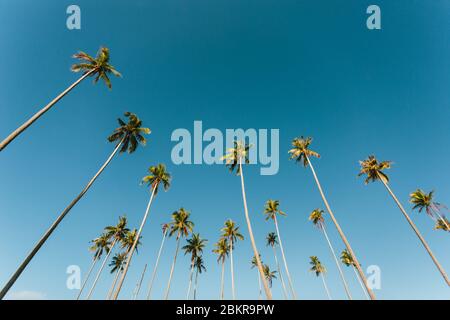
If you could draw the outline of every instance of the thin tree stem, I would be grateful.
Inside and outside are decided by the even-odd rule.
[[[140,290],[143,280],[146,270],[147,266],[147,264],[145,264],[144,269],[141,276],[140,280],[138,284],[134,298],[134,300],[136,300],[139,294]]]
[[[231,276],[232,294],[232,299],[235,300],[235,293],[234,276],[234,272],[233,255],[233,241],[231,236],[230,238],[230,266]]]
[[[222,260],[222,265],[221,282],[221,292],[220,296],[221,300],[224,300],[224,276],[225,266],[224,262],[225,262],[223,258]]]
[[[362,289],[367,300],[370,300],[370,298],[367,293],[359,276],[355,267],[352,265],[351,267],[353,270],[358,281],[358,282],[360,285]]]
[[[80,300],[79,299],[84,288],[96,263],[98,260],[100,251],[98,251],[95,255],[92,263],[86,276],[80,289],[76,298],[76,300]]]
[[[262,288],[261,279],[259,273],[259,272],[260,271],[256,270],[257,271],[257,275],[259,288],[259,294],[258,299],[261,300],[262,300]]]
[[[86,299],[89,300],[94,290],[97,283],[109,257],[114,248],[115,245],[117,241],[117,239],[115,239],[104,260],[98,272],[89,292]]]
[[[191,292],[192,280],[194,268],[194,260],[191,261],[191,266],[190,273],[188,289],[187,293],[186,300],[189,300],[190,292]]]
[[[327,294],[329,300],[332,300],[328,287],[326,283],[325,278],[322,272],[321,275],[321,276],[325,290]]]
[[[275,246],[273,244],[272,247],[274,255],[275,261],[282,286],[283,295],[286,301],[288,298],[288,294],[284,281],[279,264],[276,252]]]
[[[196,300],[196,296],[198,283],[198,275],[199,273],[197,268],[195,276],[195,280],[193,294],[193,299]]]
[[[110,289],[109,290],[107,297],[107,301],[108,300],[110,299],[114,289],[115,289],[116,284],[121,270],[121,268],[118,268],[116,272],[116,274],[114,278],[114,280],[112,284]]]
[[[160,257],[162,252],[166,237],[167,231],[168,233],[168,229],[167,227],[164,231],[163,236],[157,258],[153,271],[151,279],[149,286],[149,292],[148,290],[147,300],[150,300],[151,296],[151,293],[157,270],[159,263]]]
[[[171,268],[168,284],[165,295],[165,300],[168,300],[170,290],[171,282],[175,266],[178,253],[179,249],[180,239],[181,237],[180,232],[178,232],[176,242],[177,242],[176,249],[173,262]]]

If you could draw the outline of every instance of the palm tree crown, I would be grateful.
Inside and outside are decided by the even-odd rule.
[[[285,216],[287,214],[279,209],[279,204],[280,204],[278,200],[268,200],[265,205],[264,212],[264,213],[266,216],[266,220],[270,219],[274,219],[276,218],[276,214],[279,214]]]
[[[311,272],[315,272],[316,276],[326,273],[326,269],[325,268],[321,263],[317,256],[311,256],[310,259],[310,265],[312,266],[310,269]]]
[[[266,244],[267,246],[271,246],[273,247],[278,244],[277,236],[275,232],[270,232],[266,237]]]
[[[236,226],[235,222],[233,220],[229,219],[225,222],[225,226],[221,229],[223,237],[228,239],[229,241],[233,243],[233,247],[237,240],[244,240],[244,236],[239,232],[239,226]]]
[[[252,269],[256,267],[257,267],[257,260],[255,256],[253,256],[251,262],[251,267]],[[262,264],[263,262],[261,258],[261,254],[259,254],[259,257]]]
[[[345,250],[343,250],[340,257],[343,264],[344,264],[348,267],[349,266],[356,266],[356,262],[355,264],[354,260],[346,248]]]
[[[121,247],[126,249],[128,251],[131,249],[134,243],[137,236],[137,230],[136,228],[131,231],[128,231],[125,235],[121,240]],[[141,243],[142,236],[140,236],[136,246],[136,252],[138,251],[138,247]]]
[[[180,234],[182,236],[187,236],[192,232],[194,225],[194,224],[190,219],[189,221],[190,213],[183,208],[178,209],[180,210],[174,212],[172,215],[172,221],[170,224],[171,228],[169,233],[169,237],[176,233]]]
[[[309,147],[312,142],[312,138],[308,137],[304,138],[302,135],[300,138],[297,138],[293,139],[292,143],[293,149],[289,150],[290,156],[291,154],[290,159],[295,159],[296,162],[300,162],[303,163],[304,167],[308,167],[308,158],[311,157],[315,157],[320,158],[320,155],[316,152],[309,149]]]
[[[119,269],[121,270],[125,269],[123,267],[125,260],[127,256],[126,252],[121,252],[123,253],[116,253],[112,259],[112,260],[109,265],[112,268],[110,272],[113,273],[119,270]]]
[[[324,211],[320,209],[316,209],[312,211],[309,217],[309,220],[313,222],[313,224],[319,228],[320,229],[322,229],[324,225],[324,216],[323,218]]]
[[[374,155],[370,155],[367,159],[360,162],[361,169],[358,176],[366,175],[365,184],[367,184],[370,182],[374,182],[381,179],[385,182],[389,182],[389,177],[382,171],[391,168],[392,161],[384,161],[378,162]]]
[[[162,183],[164,190],[166,191],[170,188],[171,180],[171,176],[166,170],[166,168],[164,164],[159,164],[155,166],[151,166],[148,170],[150,174],[146,176],[142,179],[142,183],[144,184],[145,183],[150,187],[155,189],[155,194],[157,194],[159,187],[160,184]]]
[[[278,278],[276,276],[277,271],[273,271],[269,269],[271,268],[267,264],[263,266],[264,274],[264,275],[269,284],[269,287],[272,287],[273,279],[274,279]]]
[[[95,252],[94,257],[95,257],[99,258],[102,254],[104,252],[108,253],[110,249],[111,244],[110,237],[108,234],[104,233],[102,235],[91,241],[94,244],[90,247],[90,251]]]
[[[208,240],[204,239],[200,237],[199,233],[194,233],[190,239],[187,239],[187,245],[186,245],[181,248],[185,251],[185,255],[189,253],[190,255],[191,253],[191,261],[194,265],[195,264],[195,260],[203,253],[204,246],[205,247]]]
[[[229,149],[226,155],[222,157],[222,160],[225,160],[226,165],[232,173],[236,168],[236,174],[240,176],[240,168],[239,163],[241,162],[247,164],[249,163],[249,150],[252,146],[246,143],[239,141],[234,141],[234,147]]]
[[[201,274],[204,271],[206,271],[206,267],[204,265],[204,261],[202,256],[201,255],[196,257],[194,263],[194,267],[195,267],[197,272]]]
[[[227,239],[222,237],[214,245],[215,249],[212,251],[218,255],[217,261],[219,262],[221,261],[224,262],[229,253],[229,246],[228,241]]]
[[[449,220],[444,216],[443,217],[438,219],[434,228],[434,229],[439,230],[439,229],[445,231],[449,231],[450,233],[450,227],[449,229],[450,224]]]
[[[112,86],[108,75],[111,74],[121,78],[121,74],[109,63],[110,57],[109,53],[109,49],[105,47],[101,47],[98,52],[96,57],[94,58],[84,52],[80,51],[72,56],[73,58],[78,59],[82,62],[75,64],[70,68],[74,72],[80,72],[80,70],[84,74],[91,72],[90,76],[95,76],[94,83],[101,79],[105,81],[105,83],[110,90]]]
[[[108,137],[108,141],[111,142],[122,141],[122,146],[120,150],[121,153],[128,151],[131,155],[137,148],[140,143],[143,147],[146,143],[146,139],[142,134],[150,134],[151,130],[148,128],[142,127],[142,122],[134,113],[126,112],[125,111],[124,116],[128,118],[128,123],[125,123],[122,119],[118,118],[119,127],[115,129],[113,133]]]
[[[111,238],[118,241],[122,240],[129,231],[127,227],[127,220],[126,216],[120,216],[117,225],[113,226],[107,226],[105,229],[106,234]]]

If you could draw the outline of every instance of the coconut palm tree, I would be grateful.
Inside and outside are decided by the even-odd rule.
[[[311,256],[310,259],[310,265],[312,266],[310,269],[310,271],[315,273],[317,277],[321,276],[325,290],[327,294],[329,300],[332,300],[331,296],[326,283],[324,275],[326,273],[326,269],[325,266],[323,266],[317,256]]]
[[[222,233],[222,237],[226,238],[228,241],[230,248],[229,252],[230,254],[230,261],[231,279],[232,295],[232,299],[235,300],[235,293],[234,276],[233,253],[233,251],[234,247],[238,240],[244,240],[244,236],[240,233],[239,229],[239,225],[238,227],[233,220],[229,219],[225,222],[225,223],[223,228],[221,229]]]
[[[206,272],[206,268],[204,265],[204,261],[201,255],[195,258],[195,262],[194,262],[196,273],[195,277],[195,281],[193,293],[193,299],[196,300],[198,283],[198,275],[202,273],[202,272]]]
[[[278,273],[280,277],[281,285],[282,283],[283,294],[285,299],[288,299],[288,293],[283,279],[278,260],[275,247],[278,243],[277,236],[275,232],[270,232],[266,237],[266,245],[272,247],[274,255],[276,265]]]
[[[402,213],[419,239],[423,245],[438,269],[445,281],[448,286],[450,286],[449,280],[444,270],[432,252],[430,248],[416,226],[410,218],[401,204],[389,186],[389,177],[382,171],[386,169],[390,169],[391,165],[391,161],[384,161],[380,162],[371,154],[366,160],[360,161],[361,169],[358,176],[366,175],[365,184],[366,184],[380,180],[396,203]]]
[[[266,221],[272,219],[274,222],[279,243],[286,274],[288,278],[289,285],[292,296],[293,299],[297,299],[296,293],[293,284],[288,267],[280,234],[278,224],[277,218],[277,214],[281,216],[286,216],[286,213],[279,209],[279,204],[280,204],[278,200],[268,200],[265,205],[264,212],[266,216]],[[280,277],[281,279],[281,272]]]
[[[363,271],[345,235],[333,213],[326,197],[323,190],[314,168],[310,159],[312,157],[320,158],[320,155],[316,152],[308,148],[312,142],[312,137],[304,138],[302,135],[300,138],[296,138],[292,141],[292,145],[293,149],[289,150],[290,155],[290,159],[294,159],[297,163],[301,163],[305,167],[309,167],[310,168],[317,186],[320,194],[327,210],[335,226],[347,249],[352,256],[356,263],[356,267],[359,274],[372,300],[376,300],[374,293],[368,285],[367,280]]]
[[[196,261],[197,257],[201,255],[203,252],[204,247],[206,246],[207,240],[201,238],[199,233],[193,233],[192,237],[189,239],[187,239],[187,245],[183,246],[181,250],[184,250],[185,254],[190,254],[191,256],[191,260],[190,273],[188,289],[187,293],[186,300],[189,300],[190,292],[191,292],[192,280]]]
[[[218,241],[218,242],[214,244],[215,248],[215,249],[212,251],[218,255],[217,262],[221,263],[222,267],[221,280],[221,284],[220,299],[224,301],[224,272],[225,260],[229,253],[229,249],[230,249],[228,242],[229,241],[225,238],[221,237]]]
[[[121,74],[109,63],[109,49],[103,47],[98,51],[96,59],[81,51],[72,57],[81,61],[81,63],[72,65],[72,72],[83,72],[83,75],[48,104],[29,119],[14,131],[5,139],[0,144],[0,152],[10,143],[44,114],[48,111],[60,100],[86,78],[91,76],[95,76],[94,83],[100,79],[104,80],[107,86],[111,89],[111,82],[107,74],[112,74],[121,78]]]
[[[313,210],[309,217],[309,220],[312,221],[313,225],[323,232],[331,252],[339,271],[340,276],[346,292],[347,296],[349,300],[353,300],[352,299],[348,286],[348,285],[341,267],[333,247],[326,231],[324,215],[324,211],[320,209],[316,209],[314,210]]]
[[[164,164],[159,164],[155,166],[151,166],[148,170],[149,174],[142,179],[142,184],[147,184],[151,189],[151,193],[147,207],[138,231],[138,234],[136,238],[136,241],[133,245],[130,250],[130,254],[128,255],[124,270],[118,284],[117,289],[113,298],[115,301],[118,297],[129,268],[133,254],[135,246],[137,245],[137,239],[139,239],[141,235],[148,216],[153,199],[157,194],[161,183],[165,191],[169,189],[171,181],[171,175],[167,172]]]
[[[424,209],[428,216],[432,218],[436,224],[436,222],[440,221],[444,224],[446,224],[446,228],[450,230],[449,224],[444,220],[442,215],[440,211],[444,208],[446,208],[445,206],[437,202],[433,201],[434,195],[434,191],[430,191],[427,195],[422,189],[418,189],[410,194],[410,202],[414,205],[412,210],[418,209],[420,214]]]
[[[162,229],[163,235],[157,258],[155,264],[150,282],[149,287],[148,295],[147,296],[147,300],[150,300],[151,294],[152,289],[157,270],[159,263],[160,258],[163,248],[165,242],[166,236],[169,230],[169,226],[170,227],[168,223],[166,223],[162,225]]]
[[[257,265],[258,269],[265,292],[267,299],[272,299],[272,295],[264,274],[263,266],[259,258],[259,255],[253,233],[249,216],[246,197],[245,188],[243,169],[243,163],[248,164],[249,162],[248,153],[251,146],[240,141],[234,141],[234,147],[229,149],[228,152],[222,159],[225,160],[226,166],[229,168],[230,172],[234,172],[236,169],[236,173],[241,179],[241,186],[244,208],[245,217],[253,250],[255,256],[257,261]]]
[[[120,253],[116,253],[114,257],[112,259],[109,265],[112,268],[110,272],[111,274],[115,273],[114,279],[110,289],[107,296],[107,299],[111,299],[110,298],[115,287],[119,276],[120,274],[123,270],[123,266],[126,259],[127,253],[126,251]]]
[[[145,264],[142,274],[139,281],[138,282],[136,286],[135,292],[134,293],[133,300],[136,300],[139,294],[143,279],[147,268],[147,264]]]
[[[108,251],[111,243],[110,244],[110,239],[108,235],[107,234],[103,234],[90,242],[94,243],[93,244],[90,248],[89,250],[93,252],[94,252],[94,256],[93,261],[85,278],[83,281],[82,285],[76,298],[78,301],[84,288],[91,274],[96,263],[100,258],[103,253],[104,252]]]
[[[115,130],[112,135],[108,137],[108,141],[117,143],[115,148],[109,157],[99,170],[80,193],[63,211],[45,233],[28,255],[12,276],[0,293],[0,299],[3,299],[6,294],[21,274],[32,259],[64,218],[70,211],[86,193],[99,176],[109,164],[118,151],[132,153],[136,150],[139,144],[144,145],[146,144],[146,140],[143,134],[150,134],[150,129],[142,127],[142,121],[133,113],[126,112],[125,115],[128,119],[128,123],[126,123],[120,119],[118,119],[120,127]]]
[[[442,218],[437,221],[435,226],[434,229],[439,230],[439,229],[445,231],[450,231],[449,224],[450,224],[448,220],[444,215]]]
[[[187,237],[193,230],[194,224],[190,219],[189,221],[190,216],[190,212],[186,211],[184,208],[180,208],[180,209],[172,214],[172,221],[170,225],[171,226],[169,236],[176,234],[176,249],[171,269],[167,287],[165,295],[165,300],[167,300],[169,295],[172,277],[175,266],[178,253],[179,249],[180,237]]]
[[[352,268],[359,283],[362,289],[367,300],[371,299],[370,298],[367,293],[356,270],[355,265],[355,263],[352,257],[349,253],[348,250],[344,249],[342,252],[340,257],[343,264],[347,266]]]
[[[268,283],[270,288],[271,288],[273,283],[273,279],[276,279],[276,275],[277,271],[272,271],[268,265],[264,265],[264,274],[266,279]]]
[[[257,274],[259,290],[259,294],[258,299],[261,300],[262,298],[262,291],[261,280],[260,278],[258,268],[257,270]],[[254,255],[251,261],[251,267],[252,269],[256,267],[256,268],[258,267],[257,260],[255,256]],[[261,262],[262,263],[264,262],[261,259],[261,255],[259,255],[259,258]]]
[[[121,242],[129,230],[127,227],[127,220],[126,216],[120,216],[117,225],[113,226],[109,226],[105,227],[105,231],[107,236],[111,239],[112,243],[102,264],[99,270],[88,294],[87,299],[89,300],[94,290],[102,272],[107,262],[109,257],[115,246],[117,242]]]

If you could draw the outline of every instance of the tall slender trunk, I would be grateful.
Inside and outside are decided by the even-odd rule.
[[[292,296],[292,298],[296,300],[298,298],[297,297],[293,284],[290,274],[285,256],[284,250],[281,237],[280,234],[278,224],[276,215],[274,215],[274,221],[275,225],[281,253],[284,264],[284,265],[288,279],[289,284]]]
[[[77,203],[84,195],[89,189],[98,177],[101,174],[111,161],[118,151],[124,139],[122,139],[117,145],[114,150],[106,161],[82,191],[64,210],[45,233],[35,246],[22,263],[9,280],[5,286],[0,293],[0,300],[3,299],[6,294],[25,269],[29,263],[40,249],[53,232],[64,218],[69,212]]]
[[[360,285],[362,289],[367,300],[370,300],[370,298],[367,293],[359,276],[355,267],[352,265],[351,267],[353,270],[358,281],[358,282]]]
[[[332,300],[328,287],[326,283],[325,278],[322,272],[321,275],[321,276],[325,290],[327,294],[329,300]]]
[[[233,241],[231,236],[230,238],[230,264],[231,278],[232,296],[232,300],[235,300],[235,291],[234,276],[234,272],[233,255]]]
[[[134,242],[130,250],[126,261],[124,270],[117,286],[117,289],[113,296],[112,300],[117,300],[124,281],[127,273],[135,250],[141,236],[142,231],[147,219],[150,209],[155,194],[156,186],[157,185],[153,186],[152,191],[146,210]]]
[[[196,300],[196,296],[198,284],[198,275],[199,273],[197,268],[195,276],[195,280],[193,294],[193,299]]]
[[[394,194],[391,189],[387,183],[382,176],[378,174],[379,177],[391,196],[394,200],[402,213],[419,239],[425,248],[428,253],[441,274],[445,281],[448,286],[450,286],[450,283],[445,271],[440,264],[432,252],[430,248],[418,229],[410,218],[401,204]]]
[[[249,233],[250,238],[252,246],[257,263],[257,267],[259,271],[262,283],[265,291],[266,297],[268,300],[272,300],[272,295],[265,277],[261,261],[256,245],[252,229],[248,212],[246,197],[245,188],[244,177],[242,164],[242,160],[243,159],[239,158],[239,165],[241,181],[241,186],[244,206],[245,216]]]
[[[81,77],[61,93],[54,99],[42,109],[36,113],[28,120],[19,127],[0,143],[0,152],[10,143],[18,136],[30,126],[45,113],[52,107],[61,99],[74,88],[82,81],[93,73],[97,69],[92,69]]]
[[[140,290],[143,280],[146,270],[147,266],[147,264],[145,264],[144,269],[141,276],[140,281],[139,280],[138,285],[135,293],[134,300],[136,300],[139,294]]]
[[[349,288],[342,269],[333,247],[329,239],[328,235],[326,231],[325,225],[322,225],[321,227],[328,244],[329,247],[334,259],[339,271],[340,276],[345,289],[345,291],[349,300],[352,300],[352,296],[351,296]]]
[[[225,266],[224,262],[225,262],[223,258],[222,260],[222,265],[221,282],[221,292],[220,294],[221,300],[224,300],[224,276]]]
[[[262,300],[262,288],[261,279],[259,273],[259,272],[260,271],[256,270],[257,271],[257,275],[259,288],[259,294],[258,299],[261,300]]]
[[[167,231],[168,233],[168,229],[167,227],[164,231],[162,241],[160,247],[155,265],[153,271],[151,279],[149,286],[149,292],[148,290],[147,300],[150,300],[151,294],[152,289],[154,281],[159,263],[160,258],[163,248],[166,237]]]
[[[79,299],[84,288],[89,278],[91,273],[92,273],[94,267],[99,258],[99,255],[100,251],[98,251],[94,257],[93,261],[85,278],[82,285],[76,298],[76,300],[80,300]]]
[[[165,300],[168,300],[168,298],[170,290],[171,282],[173,274],[179,249],[180,239],[181,234],[178,232],[176,240],[177,244],[173,262],[171,268],[168,284],[165,295]]]
[[[192,280],[194,268],[194,260],[192,260],[191,265],[189,281],[188,289],[187,293],[186,300],[189,300],[190,292],[191,292]]]
[[[372,300],[376,300],[374,293],[368,285],[366,277],[359,263],[355,254],[342,230],[335,217],[329,205],[315,171],[313,166],[307,155],[305,155],[316,183],[319,191],[321,195],[323,201],[332,220],[346,247],[353,259],[356,265],[357,270],[363,282],[366,289]]]
[[[275,261],[282,286],[284,298],[287,300],[288,298],[288,294],[284,281],[279,264],[276,252],[275,247],[273,244],[272,247],[274,255]]]
[[[114,239],[114,240],[111,247],[106,256],[98,272],[91,288],[88,294],[86,299],[89,300],[94,290],[97,283],[109,257],[113,250],[116,244],[117,240],[118,239]]]
[[[121,269],[120,267],[117,271],[110,289],[109,290],[107,297],[107,301],[108,300],[110,299],[113,292],[115,288],[120,272],[121,274]]]

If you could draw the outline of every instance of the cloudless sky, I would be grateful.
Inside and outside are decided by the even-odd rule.
[[[323,156],[313,161],[331,205],[363,267],[376,264],[381,270],[381,289],[374,292],[381,299],[450,299],[450,290],[382,184],[365,185],[358,177],[358,161],[373,153],[381,160],[395,161],[389,173],[392,188],[409,212],[408,194],[415,189],[436,190],[437,201],[450,204],[449,140],[450,136],[450,2],[445,0],[425,1],[319,1],[231,0],[75,1],[82,11],[82,30],[66,29],[66,9],[73,1],[0,1],[0,135],[2,139],[80,76],[70,72],[71,55],[80,49],[94,55],[101,45],[110,47],[112,64],[124,75],[123,79],[114,78],[112,92],[102,84],[92,85],[91,79],[83,82],[0,154],[0,286],[4,284],[42,234],[103,163],[114,147],[105,140],[125,111],[135,112],[152,131],[147,146],[130,155],[118,155],[85,197],[74,208],[28,266],[10,292],[9,297],[42,297],[48,299],[73,299],[78,292],[66,288],[66,267],[78,264],[85,273],[90,265],[89,241],[100,234],[104,226],[116,223],[119,215],[126,214],[132,227],[138,227],[146,207],[150,190],[138,184],[149,166],[163,161],[174,178],[171,190],[158,194],[143,233],[142,246],[134,258],[120,297],[129,299],[145,264],[149,263],[140,296],[144,298],[161,239],[161,224],[168,221],[172,212],[182,206],[191,212],[196,231],[209,240],[204,256],[207,270],[199,279],[198,299],[218,299],[220,287],[220,268],[211,250],[227,217],[237,221],[246,239],[235,246],[235,272],[237,299],[256,299],[258,295],[257,270],[249,268],[252,252],[245,223],[239,179],[220,165],[174,165],[171,161],[171,133],[179,127],[193,131],[193,120],[202,120],[204,128],[251,128],[280,129],[280,171],[275,176],[261,176],[257,165],[245,167],[247,195],[256,241],[265,262],[275,269],[271,248],[265,247],[265,235],[275,228],[262,217],[264,202],[270,198],[281,200],[281,209],[289,214],[279,220],[289,266],[299,299],[326,299],[322,283],[309,270],[309,256],[317,255],[328,269],[326,278],[333,298],[346,299],[339,276],[323,236],[307,219],[312,209],[324,207],[309,170],[287,160],[292,138],[302,135],[315,137],[311,148]],[[425,214],[410,213],[444,268],[450,273],[450,234],[433,230],[433,222]],[[172,283],[171,298],[185,299],[188,282],[189,258],[180,253]],[[153,294],[156,299],[163,296],[175,248],[175,238],[167,240]],[[366,29],[366,7],[375,3],[381,7],[382,31]],[[104,272],[93,297],[104,299],[112,281],[112,276]],[[364,297],[351,269],[344,268],[354,298]],[[345,248],[326,215],[329,234],[338,252]],[[228,263],[226,271],[226,298],[232,298]],[[282,298],[280,282],[274,280],[273,297]]]

